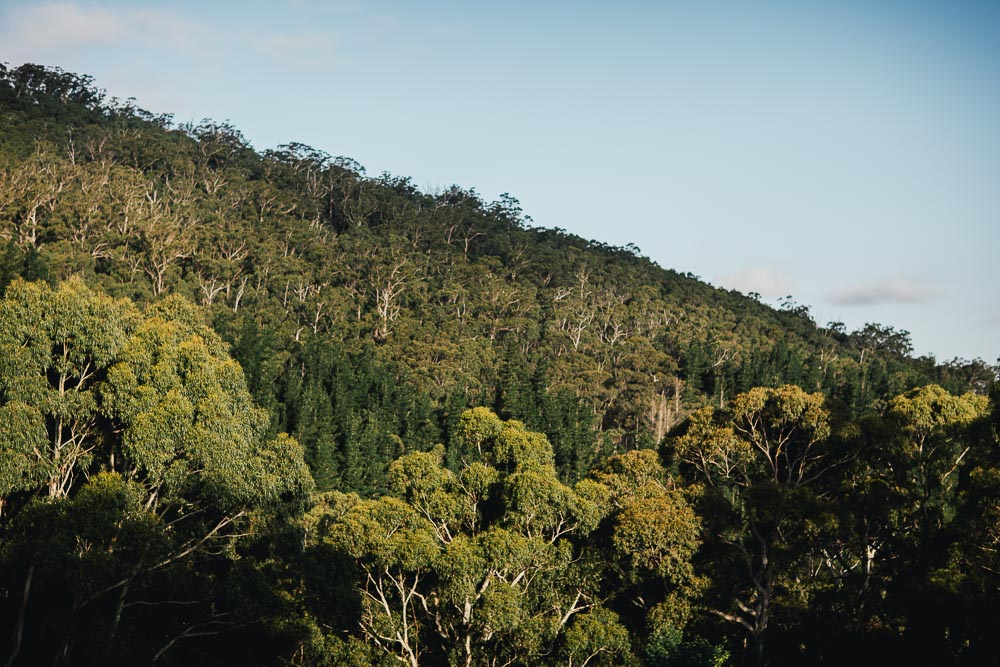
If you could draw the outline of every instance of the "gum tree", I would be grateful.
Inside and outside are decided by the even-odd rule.
[[[810,394],[793,385],[777,388],[757,388],[733,398],[728,410],[703,409],[691,415],[686,433],[675,441],[675,450],[681,462],[690,468],[707,488],[702,508],[709,526],[716,536],[714,583],[733,580],[713,611],[719,617],[742,626],[752,637],[758,662],[763,662],[765,636],[776,600],[793,577],[804,550],[790,547],[809,534],[801,517],[816,500],[811,484],[828,471],[834,460],[824,443],[830,434],[829,416],[821,393]]]
[[[4,600],[2,612],[16,630],[9,661],[66,663],[72,653],[85,662],[116,655],[127,662],[152,662],[192,637],[214,636],[240,624],[236,611],[220,612],[210,580],[225,573],[242,537],[255,532],[272,510],[299,508],[313,486],[299,445],[285,434],[267,441],[267,414],[253,404],[240,366],[229,357],[225,345],[188,301],[171,296],[141,311],[129,301],[110,299],[75,280],[53,287],[43,283],[13,282],[0,305],[0,489],[7,510],[0,520],[4,538],[0,570],[7,589],[21,592]]]
[[[612,614],[601,611],[596,570],[577,546],[597,526],[607,511],[607,490],[590,479],[569,487],[558,480],[552,450],[544,435],[527,430],[519,421],[504,422],[483,407],[462,414],[453,446],[461,453],[458,473],[445,468],[445,447],[408,454],[393,462],[388,478],[394,495],[366,501],[340,495],[320,532],[320,541],[349,554],[358,567],[362,611],[358,631],[374,650],[412,666],[446,658],[459,665],[519,664],[539,660],[554,651],[579,614],[591,610],[583,622],[587,628],[602,623],[615,642],[602,651],[585,643],[580,629],[571,635],[570,661],[626,650],[627,634]]]

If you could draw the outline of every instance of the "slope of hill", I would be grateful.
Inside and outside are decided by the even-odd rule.
[[[913,358],[907,332],[872,324],[857,332],[815,324],[806,308],[789,302],[781,310],[658,266],[638,253],[532,225],[512,196],[486,203],[472,189],[422,193],[405,177],[367,175],[359,163],[295,143],[258,153],[228,124],[182,125],[102,95],[88,78],[27,64],[0,70],[0,625],[10,628],[6,664],[569,664],[699,665],[840,662],[865,654],[973,665],[995,654],[1000,419],[993,368],[983,363]]]
[[[557,230],[532,227],[513,197],[490,203],[459,187],[432,194],[419,192],[408,179],[385,174],[372,178],[354,161],[294,143],[257,154],[232,126],[206,121],[197,126],[173,127],[170,120],[104,97],[87,78],[34,66],[23,66],[0,75],[1,236],[8,241],[2,275],[83,276],[89,283],[142,302],[174,291],[205,305],[249,373],[256,397],[272,410],[276,429],[288,429],[304,439],[323,480],[340,478],[348,441],[364,431],[369,453],[386,465],[394,452],[391,434],[424,448],[445,435],[457,408],[484,403],[545,431],[556,444],[560,468],[571,477],[587,469],[595,450],[614,451],[657,442],[693,407],[725,400],[754,386],[791,382],[828,393],[854,414],[864,413],[873,401],[930,381],[983,391],[990,369],[978,364],[935,365],[932,359],[912,359],[906,333],[874,325],[854,334],[815,325],[806,308],[791,304],[780,312],[738,293],[714,289],[692,276],[662,269],[630,248],[610,247]],[[316,419],[333,419],[341,436],[336,443],[312,442]],[[338,391],[349,393],[328,410],[315,402]],[[345,389],[331,386],[346,376],[355,377]],[[394,397],[388,386],[413,387]]]

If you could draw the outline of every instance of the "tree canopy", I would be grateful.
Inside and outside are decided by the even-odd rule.
[[[808,308],[788,299],[780,309],[653,264],[633,246],[618,248],[535,226],[510,194],[491,202],[460,186],[424,193],[406,177],[367,174],[358,162],[297,143],[256,151],[233,125],[207,120],[183,125],[105,96],[87,77],[35,65],[0,67],[0,626],[3,664],[490,665],[639,665],[663,667],[904,661],[951,666],[995,663],[1000,615],[1000,414],[996,367],[980,360],[915,358],[908,332],[873,323],[851,333],[840,323],[818,326]]]

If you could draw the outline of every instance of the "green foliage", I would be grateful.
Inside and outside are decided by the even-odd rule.
[[[44,418],[38,409],[19,401],[10,401],[0,407],[0,442],[4,443],[0,453],[0,498],[6,498],[15,492],[32,490],[46,478],[48,465],[43,453],[47,448],[47,435]]]
[[[797,387],[788,385],[777,388],[757,388],[733,398],[729,411],[704,410],[693,415],[688,430],[673,444],[676,455],[708,488],[702,507],[718,546],[710,552],[704,567],[710,572],[721,598],[713,613],[743,627],[752,636],[758,660],[764,657],[764,641],[776,604],[781,604],[781,594],[794,595],[786,579],[794,580],[808,566],[803,556],[808,553],[807,542],[814,532],[809,514],[823,512],[813,484],[830,470],[833,457],[827,442],[831,431],[823,394],[809,394]]]
[[[121,449],[125,459],[132,464],[133,475],[141,475],[166,498],[187,496],[194,488],[222,507],[264,505],[288,493],[301,498],[311,490],[300,447],[284,434],[272,442],[263,442],[268,423],[267,414],[252,403],[240,366],[227,355],[224,344],[212,330],[198,321],[199,315],[190,303],[171,296],[151,307],[122,350],[116,363],[109,368],[102,392],[108,412],[122,424]]]
[[[241,372],[217,334],[201,322],[198,309],[178,296],[168,298],[141,311],[128,300],[109,298],[75,280],[57,285],[14,281],[0,304],[0,459],[4,513],[0,517],[2,589],[23,591],[0,599],[0,613],[16,630],[10,660],[64,664],[71,654],[81,661],[155,662],[189,638],[241,627],[248,622],[236,601],[259,575],[239,565],[241,538],[266,532],[269,517],[299,510],[314,488],[299,445],[284,433],[266,441],[267,415],[254,405]],[[163,612],[176,606],[167,621]]]
[[[580,614],[566,632],[566,649],[569,665],[595,664],[599,665],[628,664],[630,653],[630,641],[627,629],[621,625],[615,613],[602,607],[597,607],[587,612]]]
[[[910,391],[891,400],[889,404],[888,417],[896,422],[897,443],[894,481],[905,496],[910,499],[913,519],[922,530],[940,528],[955,516],[955,496],[959,482],[959,466],[972,448],[967,432],[970,425],[987,417],[988,397],[970,394],[955,397],[939,386],[932,385]]]
[[[408,450],[428,450],[440,439],[442,412],[408,383],[404,372],[393,364],[380,362],[369,352],[350,352],[328,341],[310,340],[306,345],[284,354],[281,366],[273,369],[274,380],[260,384],[256,398],[264,405],[272,405],[271,428],[287,429],[304,446],[306,459],[321,490],[338,489],[371,496],[385,491],[386,473],[391,460]]]
[[[629,504],[619,515],[613,538],[615,548],[637,568],[650,570],[670,581],[683,582],[692,578],[691,559],[698,546],[700,533],[700,524],[693,510],[678,492],[666,495],[638,500]]]
[[[788,300],[779,310],[655,265],[638,253],[535,227],[509,194],[492,203],[456,186],[432,195],[396,176],[367,177],[361,164],[295,143],[258,154],[229,123],[185,124],[107,98],[89,78],[35,65],[0,67],[0,501],[0,626],[10,628],[6,664],[576,664],[721,665],[730,662],[838,664],[862,656],[896,662],[985,665],[996,656],[1000,430],[995,367],[981,361],[913,359],[909,333],[872,323],[852,333],[837,323],[817,327],[807,308]]]
[[[5,404],[15,404],[7,411],[19,413],[18,438],[7,440],[1,445],[4,456],[20,461],[19,468],[29,467],[44,472],[48,496],[55,498],[63,497],[68,493],[75,479],[91,466],[97,446],[105,439],[99,423],[101,398],[95,388],[109,366],[118,356],[139,316],[138,310],[130,303],[93,293],[80,281],[72,281],[54,289],[43,283],[25,283],[18,280],[9,287],[0,307],[0,399]],[[44,429],[46,436],[44,445],[38,437]]]
[[[549,654],[566,637],[569,659],[579,659],[583,653],[617,656],[628,654],[629,634],[610,611],[589,612],[579,626],[569,620],[591,608],[600,584],[590,563],[583,558],[585,541],[608,510],[599,486],[591,481],[574,489],[558,481],[548,440],[515,421],[504,422],[487,409],[479,408],[464,412],[456,429],[455,444],[476,457],[453,472],[445,466],[445,448],[405,455],[390,465],[389,486],[397,496],[351,502],[345,511],[331,507],[321,529],[320,544],[330,546],[350,556],[362,574],[358,582],[362,603],[360,634],[373,648],[407,662],[448,659],[468,664],[491,664],[499,660],[527,663]],[[588,627],[600,627],[613,644],[603,648],[585,640]]]
[[[105,100],[87,78],[27,64],[0,73],[0,103],[8,121],[0,135],[0,235],[7,240],[0,280],[81,277],[88,283],[141,302],[175,291],[206,305],[248,374],[251,390],[277,426],[300,437],[319,486],[379,494],[387,465],[399,454],[394,438],[422,451],[449,438],[450,421],[469,405],[486,404],[548,436],[562,480],[580,480],[599,459],[621,449],[655,445],[692,410],[710,401],[721,407],[738,391],[793,382],[809,390],[822,389],[859,414],[870,410],[873,399],[884,399],[943,374],[983,391],[983,372],[909,359],[907,334],[873,324],[854,334],[821,329],[795,307],[775,311],[747,297],[712,289],[692,277],[660,269],[631,250],[588,242],[558,230],[530,229],[514,198],[488,203],[456,186],[438,195],[421,194],[406,178],[367,178],[358,164],[296,143],[257,155],[235,127],[209,121],[171,129],[169,119]],[[366,391],[386,398],[367,405],[358,397]]]

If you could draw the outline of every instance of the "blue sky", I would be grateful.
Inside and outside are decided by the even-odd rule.
[[[432,191],[458,183],[490,200],[509,191],[537,223],[616,245],[632,243],[661,265],[700,276],[716,285],[761,293],[772,302],[785,294],[810,307],[817,322],[844,321],[850,329],[875,321],[911,331],[917,353],[995,361],[1000,353],[1000,268],[996,260],[1000,229],[1000,0],[982,1],[692,2],[318,2],[28,2],[0,0],[0,61],[37,62],[91,75],[114,96],[134,97],[151,112],[173,112],[177,120],[230,119],[260,150],[295,140],[360,161],[372,176],[388,170]]]

